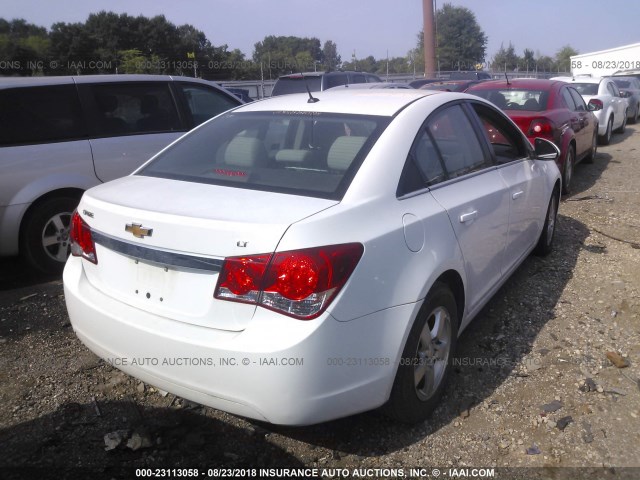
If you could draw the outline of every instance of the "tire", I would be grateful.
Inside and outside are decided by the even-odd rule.
[[[568,194],[571,190],[571,184],[573,175],[573,171],[575,166],[575,154],[572,146],[568,146],[567,152],[563,166],[562,179],[562,190],[563,194]]]
[[[592,145],[590,153],[585,157],[583,161],[590,164],[594,162],[597,152],[597,148],[598,144],[597,139],[597,131],[593,134]]]
[[[547,256],[553,249],[553,243],[555,235],[557,217],[559,201],[558,189],[555,188],[550,199],[543,228],[537,244],[534,250],[534,254],[540,256]]]
[[[401,361],[398,368],[389,400],[385,406],[385,413],[396,420],[406,423],[417,423],[426,420],[438,404],[451,369],[451,359],[456,346],[459,322],[455,297],[447,285],[436,282],[427,296],[411,329],[404,348]]]
[[[69,227],[72,213],[78,204],[78,198],[70,197],[52,197],[36,203],[24,221],[21,232],[21,253],[30,264],[39,271],[49,274],[57,274],[61,272],[64,266],[70,250]]]
[[[625,110],[623,117],[623,121],[621,126],[617,129],[614,131],[617,133],[623,134],[625,131],[626,126],[627,122],[627,111]]]
[[[605,135],[599,137],[600,144],[603,145],[609,145],[610,143],[612,132],[613,121],[612,117],[609,117],[607,125],[607,129],[605,133]]]

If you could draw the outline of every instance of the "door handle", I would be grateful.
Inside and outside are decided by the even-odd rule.
[[[512,199],[515,200],[521,196],[522,196],[524,192],[522,191],[517,191],[512,194]]]
[[[478,213],[476,209],[472,212],[460,215],[459,219],[461,223],[465,223],[474,219],[477,218]]]

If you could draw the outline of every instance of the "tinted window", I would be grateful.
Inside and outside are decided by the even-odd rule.
[[[211,121],[172,146],[141,171],[140,174],[187,181],[335,199],[341,198],[370,148],[389,121],[389,118],[355,115],[264,112],[230,112]]]
[[[571,88],[567,88],[567,89],[570,93],[575,103],[577,112],[578,111],[586,111],[587,107],[582,97],[575,89]]]
[[[473,108],[482,123],[488,139],[491,145],[498,163],[507,163],[519,159],[528,157],[528,153],[519,130],[499,114],[487,106],[477,103],[472,103]]]
[[[346,73],[339,73],[337,74],[325,75],[325,83],[324,90],[335,86],[344,85],[348,83],[348,78]]]
[[[544,90],[512,89],[488,89],[476,90],[469,92],[475,95],[486,99],[493,103],[499,108],[503,110],[515,110],[542,111],[547,109],[548,97],[548,91]]]
[[[469,120],[460,105],[455,105],[435,113],[427,123],[427,129],[442,159],[449,178],[454,178],[487,166],[481,145]]]
[[[610,82],[609,84],[608,82],[608,87],[614,96],[621,96],[620,91],[616,84],[612,82]]]
[[[213,117],[238,105],[239,102],[214,89],[199,86],[178,84],[185,97],[186,103],[192,118],[192,126],[196,126]]]
[[[364,74],[351,74],[351,82],[349,83],[367,83],[366,80],[366,79]]]
[[[300,75],[295,77],[280,77],[275,84],[272,91],[272,96],[297,93],[306,93],[308,87],[310,91],[321,91],[321,76],[311,76],[303,77]]]
[[[75,86],[71,85],[56,86],[21,88],[0,90],[0,145],[14,145],[31,143],[54,142],[87,137]]]
[[[599,85],[594,83],[572,83],[572,86],[582,95],[598,95],[598,89]]]
[[[168,84],[163,82],[151,83],[105,84],[87,86],[94,104],[94,133],[99,136],[127,135],[132,134],[169,132],[183,129]]]
[[[561,94],[564,101],[565,105],[568,109],[573,111],[576,110],[576,105],[574,100],[571,94],[567,88],[562,88],[561,90]]]

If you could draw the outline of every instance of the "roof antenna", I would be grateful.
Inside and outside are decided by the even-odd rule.
[[[510,86],[511,84],[508,77],[506,70],[505,72],[505,76],[507,85]]]
[[[302,77],[305,84],[305,86],[309,96],[309,98],[307,101],[307,103],[315,103],[319,101],[319,99],[314,97],[313,96],[311,92],[305,76],[304,76],[302,72],[300,72],[300,74]]]

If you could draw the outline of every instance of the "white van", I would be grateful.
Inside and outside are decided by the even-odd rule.
[[[71,215],[84,191],[100,183],[127,175],[172,141],[202,122],[242,103],[237,97],[211,82],[187,77],[140,75],[98,75],[100,76],[0,78],[0,256],[11,256],[20,253],[37,269],[47,272],[60,272],[69,252],[69,227]]]

